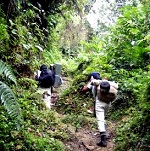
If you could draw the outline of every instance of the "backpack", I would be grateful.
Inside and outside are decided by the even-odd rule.
[[[47,88],[48,88],[54,85],[54,79],[53,72],[52,71],[48,69],[44,69],[43,71],[42,69],[39,79],[39,83],[40,87]]]
[[[59,87],[62,83],[62,79],[59,75],[55,75],[55,78],[54,87],[58,88],[56,87]]]
[[[114,101],[117,95],[118,90],[108,82],[107,81],[103,81],[101,82],[100,83],[97,87],[97,91],[96,91],[98,99],[104,102],[108,103],[113,101],[113,99]]]

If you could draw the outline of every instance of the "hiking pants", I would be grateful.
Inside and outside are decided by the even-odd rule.
[[[47,108],[51,109],[51,87],[49,88],[43,88],[39,87],[38,89],[38,93],[40,93],[42,95],[43,99],[44,102]]]
[[[105,117],[108,110],[111,104],[110,103],[106,103],[101,101],[96,97],[96,101],[95,105],[96,115],[97,120],[98,128],[100,132],[106,132],[106,126]]]

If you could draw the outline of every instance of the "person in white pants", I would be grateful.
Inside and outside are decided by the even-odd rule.
[[[98,146],[105,147],[107,146],[106,137],[106,126],[105,117],[111,105],[111,101],[107,100],[109,101],[102,101],[98,96],[97,90],[97,86],[103,81],[105,81],[109,82],[110,86],[110,90],[118,89],[118,84],[114,82],[109,81],[105,79],[106,80],[94,80],[96,79],[93,80],[86,86],[90,89],[92,89],[93,96],[96,102],[95,104],[96,116],[97,120],[98,128],[100,132],[101,139],[99,143],[97,143]]]
[[[87,83],[82,89],[82,93],[84,93],[90,89],[90,88],[87,87],[92,80],[96,79],[97,80],[101,80],[100,73],[98,72],[91,72],[88,77],[87,79]],[[94,117],[96,117],[95,110],[95,101],[93,103],[93,107],[90,109],[86,111],[88,111],[88,113],[93,113],[94,115]],[[93,94],[94,100],[95,100],[95,96]],[[95,94],[93,92],[91,93]],[[94,90],[93,88],[92,92],[93,90]],[[92,109],[92,111],[90,110]]]

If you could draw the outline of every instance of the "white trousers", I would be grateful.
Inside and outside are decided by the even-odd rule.
[[[39,86],[38,90],[38,94],[39,93],[43,96],[43,100],[47,108],[51,109],[51,104],[52,106],[51,101],[51,87],[49,88],[40,88]]]
[[[112,103],[107,103],[100,101],[96,96],[95,100],[96,100],[95,104],[96,116],[97,120],[98,128],[100,132],[106,132],[106,126],[105,117],[108,110],[111,104]]]

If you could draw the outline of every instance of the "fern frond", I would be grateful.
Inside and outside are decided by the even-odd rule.
[[[16,84],[17,84],[17,82],[16,78],[13,73],[9,65],[8,65],[2,61],[0,59],[0,77],[3,73],[6,77],[6,78],[10,79],[12,81]]]
[[[8,113],[15,121],[18,127],[21,123],[20,122],[22,121],[22,117],[21,110],[18,103],[16,98],[14,94],[10,88],[4,83],[0,81],[0,99],[6,109]]]

